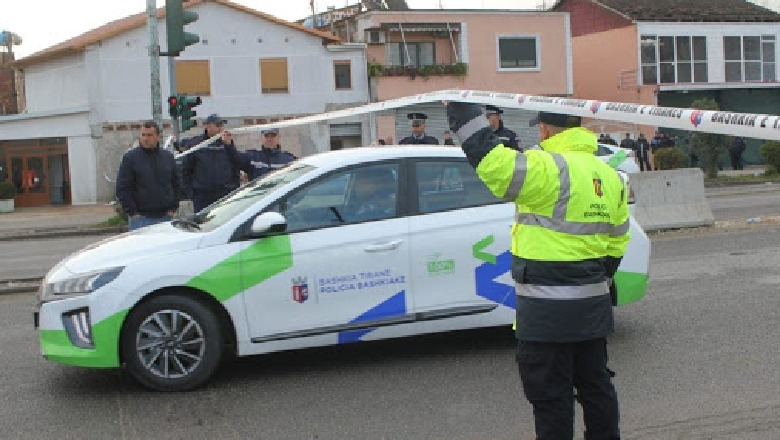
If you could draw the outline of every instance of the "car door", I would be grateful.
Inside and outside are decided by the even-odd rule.
[[[293,346],[321,345],[356,341],[378,327],[389,326],[405,319],[411,307],[411,299],[408,295],[409,261],[408,220],[399,215],[399,165],[396,161],[362,166],[335,172],[294,191],[270,208],[283,214],[287,220],[287,233],[271,239],[281,242],[274,254],[258,254],[242,262],[246,281],[252,277],[254,272],[267,270],[268,265],[284,265],[286,269],[249,288],[245,295],[245,303],[252,341],[256,343],[276,341],[286,341]]]
[[[514,288],[509,271],[511,258],[508,248],[513,217],[513,205],[496,199],[479,179],[473,169],[464,159],[446,160],[419,160],[413,167],[417,215],[413,216],[410,225],[410,238],[412,245],[412,281],[415,291],[415,309],[418,313],[436,316],[457,316],[491,311],[502,305],[508,310],[514,307]]]

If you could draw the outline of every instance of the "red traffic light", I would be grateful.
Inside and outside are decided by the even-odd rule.
[[[170,106],[176,106],[178,102],[178,100],[176,96],[171,96],[168,98],[168,102]]]

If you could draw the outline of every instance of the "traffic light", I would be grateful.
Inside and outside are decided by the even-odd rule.
[[[174,120],[178,118],[180,114],[179,101],[178,97],[174,95],[168,98],[169,109],[169,113],[170,117]]]
[[[199,96],[191,97],[184,95],[178,95],[179,114],[181,117],[181,131],[184,132],[197,125],[197,122],[192,119],[198,114],[192,109],[203,102]]]
[[[178,56],[187,46],[198,43],[200,39],[198,35],[184,31],[184,26],[189,23],[196,21],[198,18],[198,14],[194,12],[184,10],[183,6],[184,0],[166,0],[166,26],[168,47],[167,56]]]

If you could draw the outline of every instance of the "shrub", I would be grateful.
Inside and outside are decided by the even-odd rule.
[[[768,141],[761,146],[760,152],[763,159],[766,164],[772,167],[774,172],[780,172],[780,142],[776,141]]]
[[[14,198],[17,192],[15,185],[7,181],[0,181],[0,200],[8,200]]]
[[[654,154],[654,161],[656,169],[663,170],[669,170],[683,168],[687,167],[687,155],[682,149],[675,147],[665,147],[657,150]]]
[[[713,179],[717,177],[721,158],[728,157],[728,147],[730,143],[726,135],[698,132],[693,134],[691,141],[691,152],[699,156],[701,164],[707,178]],[[720,109],[718,103],[714,100],[710,98],[702,98],[692,102],[691,106],[701,110],[709,110],[716,111]]]

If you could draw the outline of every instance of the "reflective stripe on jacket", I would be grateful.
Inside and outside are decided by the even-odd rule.
[[[565,130],[541,143],[542,150],[531,150],[521,153],[501,145],[488,130],[483,129],[476,132],[463,143],[463,148],[480,178],[496,196],[515,202],[517,206],[516,221],[512,228],[513,279],[517,282],[517,335],[519,339],[533,341],[570,342],[602,337],[613,331],[612,309],[607,280],[612,274],[607,272],[606,257],[621,258],[629,240],[629,215],[627,203],[627,186],[618,173],[594,155],[597,148],[596,137],[592,132],[580,127]]]

